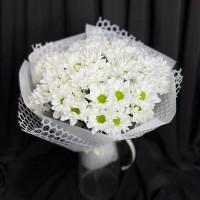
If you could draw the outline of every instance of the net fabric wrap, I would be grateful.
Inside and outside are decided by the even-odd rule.
[[[81,151],[85,150],[89,148],[93,148],[96,146],[95,143],[89,142],[91,141],[84,140],[75,136],[68,131],[51,122],[50,120],[43,118],[42,120],[38,117],[25,105],[21,96],[20,95],[18,104],[19,108],[18,113],[19,124],[22,130],[23,131],[41,138],[54,143],[72,150],[73,151]]]
[[[174,70],[174,75],[172,78],[172,86],[170,91],[168,94],[162,95],[161,103],[157,104],[155,108],[155,117],[154,119],[123,134],[118,135],[115,137],[103,134],[99,132],[93,135],[88,129],[80,127],[82,125],[71,126],[67,123],[56,120],[47,115],[39,115],[33,112],[28,106],[28,96],[30,96],[34,88],[35,79],[34,72],[34,67],[38,60],[44,55],[49,52],[66,50],[70,44],[79,39],[83,39],[87,36],[94,34],[103,34],[104,36],[111,37],[128,38],[131,42],[135,42],[135,38],[126,31],[121,29],[116,25],[111,25],[108,20],[103,20],[100,18],[96,25],[97,26],[86,25],[86,32],[78,35],[54,42],[51,42],[44,45],[38,44],[33,47],[34,51],[29,56],[29,61],[24,61],[20,70],[19,77],[20,83],[21,95],[19,98],[19,107],[18,114],[19,124],[23,132],[31,134],[74,151],[82,151],[102,146],[117,140],[129,139],[139,137],[148,132],[160,126],[170,122],[173,118],[176,112],[176,98],[179,91],[180,91],[182,79],[181,71]],[[139,43],[150,52],[152,56],[158,55],[162,55],[172,67],[175,65],[175,61],[161,53],[141,43]]]

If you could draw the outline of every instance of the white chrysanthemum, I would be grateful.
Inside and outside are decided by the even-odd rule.
[[[171,68],[172,67],[168,66],[166,61],[164,61],[162,57],[151,57],[149,56],[145,57],[139,56],[138,63],[141,67],[141,71],[144,76],[155,83],[155,87],[157,87],[159,95],[160,94],[168,93],[171,85],[171,79],[172,75]]]
[[[39,113],[46,111],[49,111],[50,107],[48,103],[50,100],[50,95],[48,85],[42,84],[38,84],[34,90],[33,91],[32,95],[30,96],[29,97],[29,107],[33,109],[35,111]]]
[[[88,102],[83,98],[77,98],[72,95],[64,99],[63,104],[64,104],[64,108],[62,112],[64,114],[61,117],[61,121],[69,120],[70,121],[70,125],[74,125],[76,124],[78,120],[84,121],[86,124],[87,120],[87,108]]]
[[[116,61],[120,59],[123,59],[124,57],[124,53],[123,49],[119,47],[115,47],[115,48],[113,47],[108,48],[106,51],[105,49],[104,57],[105,57],[107,61],[113,64],[115,64]]]
[[[29,99],[29,105],[28,103],[29,108],[33,109],[33,111],[39,114],[40,114],[46,111],[49,111],[51,107],[50,106],[48,103],[41,104],[41,102],[39,105],[38,100],[39,99],[32,97],[34,96],[30,96]]]
[[[168,65],[167,64],[167,63],[163,58],[159,56],[158,58],[157,56],[157,62],[159,67],[157,68],[159,76],[158,78],[157,76],[157,81],[158,93],[161,95],[169,92],[171,86],[173,74],[172,72],[172,68]]]
[[[59,68],[64,65],[65,65],[66,59],[65,61],[64,54],[61,52],[52,52],[48,54],[47,54],[40,59],[37,63],[35,67],[35,72],[38,82],[43,78],[46,78],[46,72],[49,70],[55,70]]]
[[[66,71],[63,67],[59,67],[55,68],[57,67],[52,68],[54,67],[47,69],[46,72],[43,73],[44,78],[40,81],[41,83],[46,84],[49,86],[49,91],[51,92],[55,90],[55,89],[60,87],[62,84],[66,83],[69,79],[69,77]]]
[[[124,78],[126,80],[130,80],[135,81],[135,79],[139,76],[141,76],[141,72],[140,74],[141,69],[141,65],[138,65],[137,61],[132,59],[131,60],[127,59],[122,59],[118,61],[114,67],[113,65],[113,70],[115,75],[118,77]]]
[[[151,119],[153,119],[154,114],[153,110],[149,109],[150,110],[144,110],[139,106],[135,105],[137,104],[132,104],[131,107],[127,108],[127,114],[131,114],[132,116],[132,121],[137,123],[137,124],[141,123],[141,124],[145,123]]]
[[[150,80],[146,78],[147,79],[143,79],[139,80],[134,84],[133,85],[132,91],[134,95],[134,100],[133,100],[137,106],[139,106],[143,109],[141,110],[146,110],[153,109],[155,105],[155,103],[159,103],[160,102],[160,98],[158,96],[158,90],[154,83]]]
[[[88,117],[87,127],[92,129],[92,134],[93,134],[99,131],[103,132],[108,133],[112,126],[111,119],[111,114],[110,112],[103,109],[95,109],[95,110],[90,107],[87,111]]]
[[[77,71],[83,67],[84,65],[83,60],[82,62],[82,58],[79,52],[76,52],[72,54],[68,53],[65,54],[66,62],[65,67],[68,73],[69,74],[73,73]]]
[[[125,107],[128,107],[131,101],[131,85],[129,81],[124,81],[123,79],[119,79],[114,78],[107,80],[107,84],[106,84],[112,94],[112,98],[113,106],[119,111],[123,111]]]
[[[108,134],[115,136],[115,135],[120,134],[129,130],[129,127],[132,126],[132,120],[130,116],[124,112],[111,112],[111,119],[112,127],[108,132]]]
[[[102,56],[100,51],[96,50],[96,51],[93,49],[89,49],[91,50],[84,50],[86,51],[82,52],[81,57],[85,65],[85,67],[92,67],[96,64],[95,63],[99,62],[103,62],[100,60],[102,60]],[[101,66],[101,63],[100,64]]]
[[[158,89],[158,93],[161,95],[168,93],[170,89],[171,85],[172,75],[168,75],[170,76],[159,76],[155,81],[157,85]]]
[[[57,114],[57,112],[61,113],[63,111],[64,107],[64,101],[68,96],[69,94],[71,97],[72,93],[71,85],[67,83],[64,84],[60,86],[61,87],[55,90],[55,91],[51,93],[51,98],[52,110],[56,111]]]
[[[90,105],[92,105],[92,108],[95,109],[103,108],[107,108],[111,107],[113,103],[112,100],[112,93],[113,91],[108,88],[106,84],[99,83],[97,84],[94,83],[90,85],[89,90],[91,92],[84,97],[88,99],[91,101]]]
[[[91,68],[82,68],[76,73],[70,75],[71,80],[72,84],[76,85],[82,88],[83,89],[88,89],[91,84],[93,83],[106,82],[109,76],[109,72],[107,69],[107,71],[99,67],[100,68],[95,67]]]

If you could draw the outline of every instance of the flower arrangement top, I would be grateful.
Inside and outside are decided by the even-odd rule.
[[[131,42],[128,39],[110,38],[103,36],[90,36],[85,39],[76,41],[69,46],[67,50],[50,52],[42,57],[36,64],[35,69],[36,87],[29,99],[29,107],[33,109],[35,113],[43,113],[47,111],[53,111],[53,118],[63,121],[69,121],[70,125],[74,125],[79,121],[83,121],[90,130],[94,133],[100,131],[110,135],[122,134],[135,126],[145,123],[154,118],[154,111],[155,105],[161,101],[161,95],[168,93],[170,89],[173,75],[171,66],[160,56],[152,56],[138,41]]]

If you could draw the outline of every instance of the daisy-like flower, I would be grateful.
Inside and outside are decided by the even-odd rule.
[[[109,131],[108,134],[115,136],[118,134],[120,134],[129,130],[129,127],[132,126],[132,120],[130,116],[124,112],[112,112],[111,111],[112,115],[111,119],[112,127]]]
[[[87,120],[87,116],[86,111],[87,113],[87,108],[88,102],[83,98],[77,98],[72,95],[71,95],[64,99],[63,105],[64,103],[64,106],[62,112],[63,114],[60,119],[63,121],[69,120],[70,121],[70,125],[75,125],[78,121],[79,120],[84,121],[86,124]]]
[[[65,64],[65,61],[64,54],[59,52],[51,52],[42,57],[37,63],[35,67],[35,71],[37,79],[40,80],[43,78],[46,78],[46,74],[48,71],[49,70],[54,70],[56,71],[61,66]]]
[[[156,58],[150,57],[151,56],[144,57],[140,55],[138,58],[138,62],[137,60],[139,66],[141,66],[140,72],[143,73],[144,76],[149,77],[149,78],[154,77],[158,75],[158,70],[156,69],[160,66],[157,66],[157,62]]]
[[[137,123],[137,124],[141,123],[141,124],[145,123],[151,119],[153,119],[154,114],[153,110],[149,109],[148,110],[144,110],[139,106],[135,104],[132,104],[131,107],[127,108],[126,112],[127,114],[131,114],[132,116],[132,121]]]
[[[83,89],[88,89],[91,84],[93,83],[106,82],[108,78],[109,74],[109,71],[106,71],[100,68],[92,67],[94,68],[82,68],[77,72],[75,74],[71,74],[70,76],[72,84],[81,87]]]
[[[37,113],[41,113],[45,111],[49,111],[50,109],[50,105],[48,104],[50,100],[50,94],[49,90],[48,85],[42,84],[38,84],[34,90],[33,91],[32,95],[30,96],[29,97],[29,107],[33,109],[33,110],[39,112]]]
[[[68,73],[69,74],[74,73],[83,67],[84,64],[82,60],[81,56],[79,52],[76,52],[72,54],[68,53],[65,54],[66,60],[66,62],[65,67]]]
[[[36,99],[32,96],[30,96],[29,99],[29,105],[28,103],[29,108],[30,108],[36,113],[40,114],[46,111],[49,111],[51,107],[50,106],[48,103],[40,104],[37,103],[37,99]]]
[[[161,76],[157,78],[159,79],[155,80],[155,81],[157,85],[158,89],[158,93],[161,95],[168,93],[170,89],[171,85],[172,74],[170,77],[170,75],[168,76]]]
[[[61,117],[62,115],[62,114],[64,107],[64,101],[67,97],[68,95],[72,95],[72,91],[70,85],[71,87],[71,85],[67,83],[62,85],[61,84],[60,88],[57,88],[53,93],[52,91],[51,98],[52,110],[54,110],[54,114],[53,115],[55,119],[56,117],[56,119]]]
[[[153,109],[155,105],[155,103],[159,103],[161,101],[159,97],[158,96],[158,90],[154,83],[150,80],[149,82],[149,79],[141,79],[143,80],[139,80],[134,84],[132,86],[132,91],[134,95],[134,101],[136,105],[141,107],[143,109],[141,110],[146,110]]]
[[[157,62],[159,67],[157,69],[159,76],[158,78],[157,76],[157,81],[156,81],[158,89],[158,93],[161,95],[169,92],[171,85],[173,75],[171,67],[167,65],[167,62],[161,57],[157,57]]]
[[[45,84],[47,84],[49,86],[49,90],[50,92],[55,90],[55,89],[60,87],[61,85],[66,83],[69,79],[69,77],[66,71],[63,67],[59,67],[55,68],[57,67],[52,68],[54,67],[47,69],[44,76],[46,77],[44,78],[40,81],[40,83]]]
[[[115,46],[117,47],[111,47],[104,51],[104,54],[103,54],[107,61],[113,64],[115,64],[116,61],[120,59],[123,59],[124,57],[124,52],[122,48]]]
[[[141,71],[140,71],[143,76],[152,81],[155,83],[155,88],[159,89],[158,90],[158,93],[161,94],[168,93],[171,85],[171,80],[172,74],[171,69],[164,60],[160,57],[151,57],[149,56],[145,57],[139,56],[138,61],[139,66],[141,66]]]
[[[100,62],[102,57],[101,52],[97,50],[98,51],[90,50],[85,50],[81,55],[81,57],[83,61],[84,62],[86,67],[93,67],[93,66],[96,62]],[[102,65],[101,63],[100,65]]]
[[[92,134],[93,134],[99,131],[103,132],[108,133],[112,126],[111,119],[111,114],[110,112],[103,109],[95,109],[95,110],[90,107],[87,112],[88,116],[88,118],[87,127],[92,129]]]
[[[123,79],[119,79],[113,78],[107,81],[107,84],[106,84],[110,91],[112,95],[112,98],[113,106],[115,106],[118,111],[123,111],[125,107],[128,107],[130,103],[131,99],[131,85],[129,81],[124,81]]]
[[[84,97],[88,99],[91,101],[90,105],[92,105],[94,109],[104,108],[110,108],[108,107],[112,106],[112,91],[104,84],[100,83],[94,84],[95,83],[91,84],[89,88],[90,91],[91,92]]]
[[[116,66],[113,67],[113,70],[117,77],[124,78],[126,80],[130,80],[135,81],[136,78],[140,75],[141,67],[141,66],[136,63],[138,62],[133,59],[129,60],[127,59],[123,59],[116,62]]]

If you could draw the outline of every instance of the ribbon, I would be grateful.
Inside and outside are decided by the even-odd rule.
[[[136,156],[136,152],[135,147],[132,141],[133,140],[127,139],[129,140],[125,140],[129,147],[131,152],[132,157],[131,162],[127,165],[121,167],[121,170],[124,171],[130,168],[133,163],[135,160]]]

